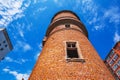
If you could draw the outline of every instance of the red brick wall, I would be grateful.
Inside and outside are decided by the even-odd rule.
[[[99,80],[114,80],[113,76],[110,73],[103,62],[100,58],[99,56],[87,38],[80,32],[75,30],[67,29],[66,30],[62,30],[55,33],[50,36],[46,42],[41,53],[33,71],[29,79],[30,80],[58,80],[56,79],[65,80]],[[65,56],[66,57],[65,49],[65,45],[64,41],[68,41],[71,40],[78,41],[79,45],[79,46],[81,50],[82,55],[85,60],[85,62],[84,63],[80,62],[66,62]]]

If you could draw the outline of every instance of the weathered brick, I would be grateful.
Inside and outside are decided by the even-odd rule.
[[[35,66],[30,76],[29,80],[114,80],[113,76],[111,74],[107,68],[92,45],[87,38],[86,33],[87,32],[83,32],[83,29],[78,28],[78,26],[73,23],[75,22],[69,24],[73,25],[72,26],[72,29],[71,27],[67,29],[68,28],[65,28],[64,24],[58,25],[49,33],[49,36],[47,36],[47,39],[44,46],[40,56],[39,55],[38,61],[37,61]],[[66,60],[65,41],[77,41],[79,45],[78,45],[80,49],[80,55],[81,53],[83,57],[85,61],[86,62],[67,62]],[[68,16],[72,17],[77,18],[77,17],[70,12],[69,11],[64,14],[64,12],[57,15],[55,18],[56,19],[63,16],[63,17]],[[55,22],[54,20],[53,22]],[[67,14],[68,12],[68,15]]]

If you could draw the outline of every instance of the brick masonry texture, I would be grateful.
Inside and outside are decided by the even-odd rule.
[[[89,41],[87,37],[82,33],[84,33],[82,29],[79,28],[73,24],[69,24],[72,26],[69,28],[65,28],[65,25],[63,24],[59,25],[57,25],[51,32],[47,38],[47,39],[40,55],[29,78],[29,80],[115,80],[114,78],[101,59],[96,51],[92,45]],[[66,59],[66,52],[65,47],[66,49],[65,43],[67,41],[77,41],[79,49],[79,55],[80,53],[85,61],[86,62],[68,62]],[[71,16],[75,18],[76,18],[75,15],[71,14],[68,12],[69,13],[68,15],[65,13],[60,13],[60,15],[58,15],[54,18],[56,19],[60,17],[67,16]]]
[[[44,47],[40,55],[33,71],[29,80],[114,80],[113,76],[110,73],[103,62],[100,58],[96,51],[95,50],[92,46],[88,39],[80,32],[75,30],[67,29],[65,29],[57,32],[51,35],[46,42]],[[67,62],[65,58],[66,56],[65,49],[65,45],[64,41],[69,41],[71,40],[78,41],[80,50],[82,55],[85,60],[85,62],[84,63],[80,62]]]

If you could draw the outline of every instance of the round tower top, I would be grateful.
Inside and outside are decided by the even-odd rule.
[[[46,37],[48,37],[52,30],[58,26],[59,25],[69,23],[73,24],[77,26],[82,30],[86,37],[88,37],[88,34],[87,30],[84,25],[80,20],[78,16],[73,12],[68,10],[63,10],[55,14],[51,21],[51,22],[48,28],[46,33]]]
[[[52,22],[57,19],[65,17],[70,17],[80,20],[78,16],[73,12],[68,10],[63,10],[55,14],[51,21]]]

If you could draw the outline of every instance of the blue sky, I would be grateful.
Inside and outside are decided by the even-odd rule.
[[[71,10],[77,14],[86,27],[88,31],[89,35],[89,39],[92,44],[97,51],[101,58],[104,60],[104,59],[116,42],[120,40],[120,0],[69,0],[21,0],[0,0],[0,28],[6,27],[7,30],[12,43],[14,48],[11,52],[6,55],[5,59],[0,62],[0,80],[21,80],[23,76],[24,80],[27,80],[36,62],[38,56],[42,49],[42,43],[41,43],[52,17],[56,13],[61,10]]]

